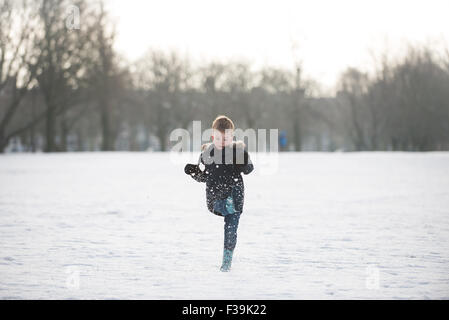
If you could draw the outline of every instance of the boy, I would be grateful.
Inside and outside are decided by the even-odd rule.
[[[248,174],[253,171],[254,167],[245,148],[245,144],[241,141],[233,141],[234,133],[234,125],[231,119],[225,116],[219,116],[213,121],[212,128],[213,130],[212,143],[204,144],[197,165],[189,164],[185,165],[185,173],[189,175],[198,182],[206,182],[206,196],[208,210],[216,215],[224,217],[224,246],[222,266],[220,270],[226,272],[230,270],[234,248],[235,248],[237,239],[237,230],[240,217],[243,210],[244,196],[244,185],[241,173]],[[204,170],[200,170],[200,164],[204,166]]]

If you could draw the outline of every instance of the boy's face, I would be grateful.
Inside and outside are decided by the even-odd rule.
[[[213,130],[213,142],[215,146],[219,149],[221,149],[226,146],[232,144],[234,133],[232,129],[228,129],[230,130],[226,130],[224,133],[217,130]]]

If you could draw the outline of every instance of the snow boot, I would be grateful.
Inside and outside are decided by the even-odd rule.
[[[222,265],[220,269],[223,272],[227,272],[230,270],[232,261],[233,251],[234,250],[224,249],[223,254],[223,260]]]

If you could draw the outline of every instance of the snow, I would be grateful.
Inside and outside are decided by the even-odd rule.
[[[362,299],[449,299],[449,152],[413,153],[280,153],[278,171],[274,174],[261,174],[257,161],[253,160],[256,170],[245,178],[245,208],[240,221],[237,246],[231,272],[220,273],[224,219],[207,212],[204,186],[184,174],[182,164],[171,161],[168,153],[107,153],[9,154],[0,156],[0,299]]]

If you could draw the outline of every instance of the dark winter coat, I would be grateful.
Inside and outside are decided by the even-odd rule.
[[[206,183],[206,199],[208,210],[217,215],[221,216],[222,214],[214,211],[214,204],[217,199],[224,199],[232,195],[234,199],[235,210],[239,212],[243,212],[244,196],[244,183],[241,173],[248,174],[253,171],[254,167],[251,161],[248,153],[243,142],[238,141],[229,146],[225,147],[221,150],[216,148],[212,142],[202,146],[203,150],[199,158],[199,167],[192,172],[191,177],[197,181]]]

